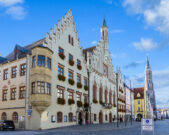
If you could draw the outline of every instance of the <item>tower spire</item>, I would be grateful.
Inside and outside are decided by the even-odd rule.
[[[102,27],[108,27],[106,23],[106,21],[104,17]]]
[[[146,62],[146,68],[148,69],[152,68],[150,66],[149,60],[147,55]]]

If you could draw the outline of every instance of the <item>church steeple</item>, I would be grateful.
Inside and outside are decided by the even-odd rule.
[[[105,50],[106,48],[108,50],[109,49],[108,40],[108,27],[105,19],[104,17],[101,29],[101,41],[105,42],[104,43]]]
[[[151,69],[148,57],[147,55],[146,64],[146,69]]]

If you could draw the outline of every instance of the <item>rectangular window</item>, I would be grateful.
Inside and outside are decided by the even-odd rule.
[[[16,98],[16,88],[12,88],[11,91],[11,100],[15,100]]]
[[[60,47],[59,48],[59,54],[64,54],[64,50]]]
[[[5,71],[4,69],[4,74],[3,79],[6,80],[8,79],[8,69],[6,69]]]
[[[58,98],[64,98],[63,95],[63,90],[58,89]]]
[[[12,67],[11,71],[12,73],[11,74],[11,78],[16,78],[17,72],[17,67]]]
[[[64,68],[62,66],[58,66],[58,74],[60,75],[64,75]]]
[[[2,100],[5,101],[7,100],[7,90],[3,90],[2,95]]]
[[[77,65],[81,65],[81,61],[77,59]]]
[[[140,112],[140,107],[138,107],[138,112]]]
[[[26,91],[26,87],[24,86],[22,87],[20,87],[19,93],[19,97],[20,99],[24,99],[25,97],[26,92],[25,94]]]
[[[33,56],[32,59],[32,67],[35,67],[36,65],[36,56]]]
[[[84,96],[84,103],[88,103],[88,97],[86,96]]]
[[[140,101],[138,101],[138,104],[140,104]]]
[[[77,82],[80,83],[81,81],[81,75],[77,74]]]
[[[32,94],[35,94],[35,82],[32,82],[32,87],[31,85],[32,89]]]
[[[24,76],[26,73],[26,64],[22,64],[21,66],[20,64],[20,76]]]
[[[81,95],[79,94],[77,94],[77,101],[81,101]]]
[[[38,55],[38,66],[43,67],[45,67],[45,56],[41,55]]]
[[[69,60],[73,60],[73,57],[70,53],[69,56]]]
[[[70,92],[69,90],[68,95],[68,99],[73,99],[73,92]]]
[[[88,86],[87,81],[86,77],[85,79],[84,77],[84,86]]]
[[[51,58],[47,57],[47,68],[51,69]]]
[[[44,94],[45,92],[45,82],[42,82],[38,81],[37,83],[37,87],[38,93]]]
[[[68,75],[68,79],[73,79],[73,72],[70,72],[69,70]]]
[[[50,95],[51,93],[51,84],[49,83],[47,83],[47,89],[46,94]]]

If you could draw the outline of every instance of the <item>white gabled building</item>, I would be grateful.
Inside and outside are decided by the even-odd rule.
[[[30,68],[33,73],[31,73],[30,85],[32,90],[34,84],[37,84],[44,79],[43,77],[48,78],[46,81],[50,80],[51,88],[51,92],[50,96],[42,97],[41,101],[37,98],[40,98],[38,90],[39,89],[35,90],[35,93],[30,93],[31,97],[29,106],[32,106],[32,112],[30,118],[27,122],[32,124],[27,124],[29,129],[46,129],[67,126],[78,124],[79,120],[82,119],[84,124],[89,118],[88,109],[88,83],[87,70],[86,63],[83,56],[83,51],[80,45],[80,40],[78,37],[78,33],[74,24],[73,19],[72,13],[69,9],[69,12],[63,17],[61,21],[58,22],[58,25],[55,25],[54,29],[51,29],[49,35],[47,32],[43,45],[48,48],[52,51],[51,58],[51,68],[50,72],[46,71],[47,75],[43,76],[43,70],[39,73],[39,68],[33,67],[33,69],[31,64]],[[34,56],[37,58],[44,55],[49,55],[40,51],[40,55],[38,50],[32,50],[32,58],[31,63],[35,63],[33,61]],[[36,77],[33,80],[33,76],[37,73],[41,74],[41,77]],[[42,80],[37,79],[41,78],[42,76]],[[39,102],[43,102],[40,105]],[[46,102],[43,101],[45,98]],[[38,123],[34,121],[39,121]]]
[[[104,18],[103,24],[101,28],[101,39],[96,46],[89,48],[83,50],[84,56],[87,63],[87,64],[89,75],[90,84],[89,93],[90,96],[89,103],[91,106],[91,121],[94,123],[106,123],[111,122],[116,119],[116,109],[117,104],[116,101],[116,76],[114,72],[113,66],[112,64],[111,55],[109,51],[108,29],[105,19]]]

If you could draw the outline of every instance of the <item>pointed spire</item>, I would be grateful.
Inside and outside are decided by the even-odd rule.
[[[107,26],[106,22],[105,17],[103,21],[102,27],[107,27]]]
[[[147,55],[146,63],[146,67],[147,69],[151,67],[150,66],[149,60]]]

